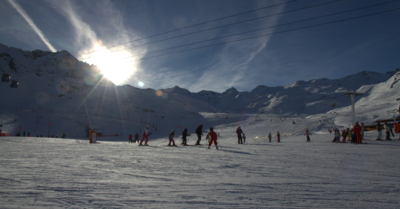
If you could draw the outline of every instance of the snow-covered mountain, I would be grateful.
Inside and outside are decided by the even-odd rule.
[[[291,85],[278,87],[258,86],[249,92],[240,92],[233,87],[221,93],[210,91],[191,92],[177,86],[165,89],[141,89],[127,85],[116,86],[105,78],[97,67],[80,61],[66,51],[53,53],[37,50],[30,52],[0,44],[0,71],[11,75],[11,79],[19,82],[19,88],[10,88],[10,83],[2,82],[0,86],[1,97],[0,104],[1,113],[0,121],[3,125],[3,131],[14,133],[20,129],[30,131],[35,135],[45,134],[49,132],[49,121],[52,125],[50,132],[55,133],[67,132],[75,138],[84,138],[84,130],[89,122],[85,108],[84,97],[89,114],[92,127],[105,135],[135,132],[141,131],[146,124],[150,124],[156,136],[165,136],[171,129],[187,127],[191,133],[200,123],[209,126],[235,126],[249,120],[249,129],[262,129],[266,122],[284,117],[298,120],[308,118],[321,118],[328,113],[338,114],[346,118],[328,121],[331,125],[350,126],[348,119],[351,101],[344,93],[350,90],[366,93],[356,98],[356,109],[363,107],[359,113],[365,121],[371,122],[380,114],[360,114],[366,111],[377,111],[376,105],[391,103],[380,111],[383,115],[387,109],[397,108],[395,100],[400,90],[399,77],[399,69],[383,74],[364,71],[338,79],[316,79],[308,81],[298,81]],[[325,123],[318,128],[330,126]],[[282,129],[278,126],[272,129]]]

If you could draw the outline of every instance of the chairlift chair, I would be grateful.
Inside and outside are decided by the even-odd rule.
[[[14,80],[12,80],[12,83],[10,85],[11,88],[18,88],[18,81]]]
[[[10,80],[10,75],[5,73],[3,73],[1,81],[4,82],[9,82]]]

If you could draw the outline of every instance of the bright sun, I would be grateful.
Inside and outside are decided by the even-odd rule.
[[[135,69],[135,62],[125,58],[127,58],[132,56],[128,51],[124,50],[116,52],[112,52],[105,47],[96,44],[92,51],[95,51],[86,58],[84,58],[85,62],[98,66],[102,72],[104,76],[115,84],[118,85],[128,78],[134,73]]]

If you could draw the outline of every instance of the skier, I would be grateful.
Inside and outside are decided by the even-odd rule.
[[[148,143],[148,136],[151,134],[148,129],[149,129],[149,124],[148,126],[147,124],[146,129],[144,129],[142,140],[140,142],[139,146],[143,146],[142,143],[146,138],[146,140],[144,146],[148,146],[147,141]]]
[[[278,130],[277,135],[277,142],[280,142],[280,134]]]
[[[340,142],[340,133],[338,129],[335,129],[335,140],[336,142]]]
[[[271,142],[272,137],[271,133],[269,133],[268,138],[269,138],[269,142]]]
[[[243,144],[242,137],[242,133],[244,136],[244,134],[240,126],[236,129],[236,132],[238,140],[238,144]]]
[[[136,132],[134,136],[134,140],[135,144],[137,142],[139,142],[139,137],[140,137],[138,133]]]
[[[202,145],[200,144],[201,138],[201,137],[203,134],[202,133],[202,129],[203,125],[202,125],[198,126],[198,127],[195,132],[196,132],[196,133],[198,137],[197,141],[196,141],[195,145]]]
[[[380,125],[380,122],[378,122],[377,126],[378,136],[376,140],[378,141],[382,141],[382,138],[381,140],[382,136],[382,129]]]
[[[129,138],[129,142],[127,143],[132,143],[132,134],[130,132]]]
[[[245,144],[246,137],[244,133],[243,134],[243,141]]]
[[[187,138],[186,137],[191,135],[189,134],[187,134],[187,129],[185,128],[182,134],[182,141],[183,139],[182,144],[184,146],[188,146],[187,143]]]
[[[310,142],[310,137],[309,136],[311,135],[308,130],[309,129],[306,129],[306,133],[305,134],[307,138],[306,142]]]
[[[175,143],[175,141],[173,139],[175,132],[173,129],[172,131],[169,135],[169,142],[168,146],[171,146],[171,141],[173,143],[172,146],[176,146]]]
[[[362,129],[358,122],[357,122],[355,126],[354,125],[353,130],[357,137],[357,142],[355,143],[360,144],[362,143],[362,133],[361,135]]]
[[[346,130],[342,130],[342,134],[343,140],[342,138],[342,143],[346,143],[346,140],[347,134]]]
[[[351,136],[352,138],[351,143],[355,143],[353,144],[357,143],[357,138],[355,133],[353,129],[351,129]]]
[[[351,141],[351,132],[349,128],[347,128],[347,134],[348,140],[346,141]]]
[[[217,134],[214,132],[212,126],[210,129],[210,132],[208,133],[206,138],[209,139],[207,138],[211,138],[209,142],[208,148],[209,150],[212,143],[213,142],[215,143],[213,144],[217,147],[215,148],[218,149],[217,142]]]
[[[389,141],[391,140],[390,135],[391,127],[386,123],[388,122],[383,123],[385,124],[386,139],[384,140]]]

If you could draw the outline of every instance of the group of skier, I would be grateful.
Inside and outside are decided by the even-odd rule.
[[[31,135],[30,132],[25,132],[24,130],[21,135],[21,132],[17,132],[15,136],[22,137],[20,136],[25,137],[35,137]],[[58,138],[58,133],[52,135],[48,135],[48,138]],[[66,138],[66,134],[64,132],[61,137],[62,138]],[[35,136],[37,137],[45,137],[42,134],[40,135]]]
[[[342,130],[342,133],[340,133],[339,129],[335,128],[334,131],[334,140],[333,138],[332,142],[339,142],[344,143],[346,142],[346,138],[348,138],[347,142],[348,141],[351,141],[351,143],[358,144],[362,144],[362,141],[364,137],[364,125],[362,122],[360,126],[358,122],[353,126],[354,127],[350,130],[348,127],[346,130]],[[340,138],[340,137],[343,137],[341,141]]]
[[[139,134],[137,133],[135,134],[134,138],[136,139],[132,140],[132,134],[129,135],[129,143],[134,143],[138,142],[140,147],[141,146],[148,146],[148,138],[151,134],[149,131],[149,125],[147,125],[143,133],[142,139],[140,142],[139,142],[139,138]],[[209,149],[213,142],[216,147],[216,149],[218,149],[217,142],[217,137],[218,135],[214,132],[212,127],[211,127],[209,132],[206,137],[206,139],[209,139],[209,143],[208,147]],[[202,131],[203,125],[199,125],[196,129],[195,133],[197,134],[198,138],[195,144],[196,145],[200,145],[201,138],[203,135]],[[187,132],[187,128],[185,128],[182,134],[182,141],[181,145],[185,146],[189,146],[187,143],[187,136],[191,136]],[[172,130],[169,135],[168,138],[169,138],[169,142],[167,146],[176,146],[174,138],[175,134],[175,130]],[[144,143],[144,144],[141,143],[145,142]]]
[[[357,122],[352,129],[347,128],[346,130],[342,130],[341,135],[337,128],[334,129],[334,138],[332,142],[343,142],[350,141],[355,144],[362,144],[364,136],[364,125],[362,122],[361,125]],[[139,143],[139,135],[140,134],[136,133],[133,140],[132,134],[129,135],[129,143],[134,143],[138,142],[140,146],[148,146],[148,138],[151,134],[149,131],[149,126],[147,125],[143,133],[142,139]],[[213,128],[211,127],[209,132],[206,137],[206,139],[209,139],[208,147],[209,149],[213,142],[218,150],[217,142],[218,134],[214,132]],[[240,125],[236,130],[238,144],[245,144],[246,137]],[[195,131],[197,138],[195,145],[200,145],[201,139],[203,135],[203,125],[199,125]],[[391,127],[386,121],[384,125],[386,133],[386,140],[390,140],[390,132],[394,138],[394,135]],[[187,136],[191,136],[187,132],[187,128],[185,128],[182,134],[182,146],[189,146],[187,143]],[[174,138],[175,134],[175,130],[172,130],[169,135],[169,142],[167,146],[176,146]],[[379,122],[377,128],[379,134],[377,140],[381,140],[382,134],[382,128]],[[305,142],[311,142],[310,137],[311,133],[310,133],[307,128],[305,134],[307,138]],[[277,137],[277,142],[280,142],[280,135],[279,130],[276,135]],[[271,142],[272,138],[271,132],[268,135],[269,142]],[[342,140],[339,139],[343,136]]]
[[[391,126],[393,124],[390,124],[386,122],[385,121],[384,126],[386,135],[385,139],[386,141],[390,141],[391,140],[390,136],[391,134],[394,138],[394,135],[393,130]],[[382,141],[382,128],[380,123],[378,122],[377,126],[378,136],[376,140],[378,141]]]

